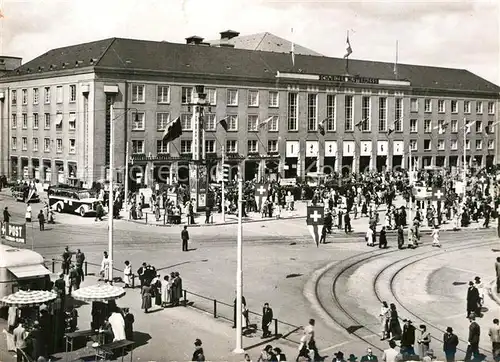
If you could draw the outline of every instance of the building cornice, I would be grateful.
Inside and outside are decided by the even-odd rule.
[[[52,78],[74,76],[84,74],[94,73],[94,66],[86,66],[88,67],[66,69],[62,70],[56,70],[47,72],[37,72],[35,71],[31,73],[20,75],[15,75],[0,77],[0,84],[36,80],[47,78]]]

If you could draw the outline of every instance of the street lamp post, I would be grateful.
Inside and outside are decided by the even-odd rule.
[[[242,302],[243,278],[242,261],[243,257],[242,238],[242,230],[243,232],[242,223],[243,197],[243,181],[240,174],[238,182],[238,222],[237,245],[237,255],[236,292],[236,346],[233,352],[237,354],[245,353],[242,347]]]
[[[109,185],[108,208],[108,241],[109,273],[109,281],[112,285],[113,281],[113,215],[113,206],[114,200],[113,196],[114,162],[114,108],[113,103],[110,106],[110,154],[109,161],[110,159],[109,172]]]

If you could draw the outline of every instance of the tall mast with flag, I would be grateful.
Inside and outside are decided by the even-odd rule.
[[[293,36],[293,28],[291,28],[291,53],[292,67],[296,66],[295,65],[295,46]]]
[[[344,59],[346,59],[345,67],[345,71],[347,75],[349,72],[349,57],[351,53],[352,55],[352,49],[349,38],[349,30],[347,30],[346,45],[346,52],[344,56]]]
[[[394,67],[394,74],[397,81],[398,79],[398,40],[396,40],[396,51]]]

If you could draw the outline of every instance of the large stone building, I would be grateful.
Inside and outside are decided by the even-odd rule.
[[[314,55],[292,55],[286,52],[239,49],[235,40],[239,33],[221,32],[222,40],[216,44],[204,43],[202,38],[192,37],[184,44],[115,38],[50,50],[1,78],[0,173],[15,178],[38,178],[49,183],[80,181],[87,185],[106,176],[106,168],[109,163],[110,105],[114,105],[113,119],[115,166],[121,170],[129,160],[134,174],[143,183],[150,184],[157,180],[188,179],[188,165],[193,155],[193,124],[197,123],[194,86],[203,84],[207,98],[204,142],[207,159],[220,160],[222,145],[227,149],[227,163],[240,166],[244,178],[265,177],[305,177],[318,171],[378,169],[408,165],[410,147],[417,166],[461,167],[463,157],[463,122],[476,121],[467,135],[465,146],[468,160],[483,166],[497,162],[499,145],[494,123],[498,121],[499,87],[465,70],[401,64],[394,70],[394,64],[350,59],[347,70],[345,60]],[[184,133],[170,145],[162,141],[163,131],[167,124],[179,116]],[[228,122],[227,133],[217,124],[222,118]],[[131,157],[125,156],[128,142]],[[265,120],[269,120],[264,128],[258,125]],[[318,131],[323,126],[324,135]]]

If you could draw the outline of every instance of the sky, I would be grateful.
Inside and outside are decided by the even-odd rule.
[[[231,29],[245,35],[267,31],[328,56],[341,57],[345,54],[346,34],[348,30],[353,53],[350,58],[394,62],[396,54],[396,40],[399,45],[399,63],[416,64],[466,69],[500,86],[500,0],[411,1],[405,0],[352,1],[316,0],[287,1],[283,0],[0,0],[3,16],[0,21],[1,41],[0,49],[3,55],[18,56],[26,62],[54,48],[112,37],[120,37],[184,43],[187,36],[197,35],[209,40],[218,39],[221,31]]]

